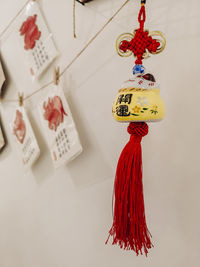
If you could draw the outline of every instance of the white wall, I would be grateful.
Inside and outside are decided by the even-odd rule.
[[[150,132],[143,142],[144,183],[147,221],[153,236],[154,249],[150,251],[148,258],[135,256],[133,252],[120,250],[119,248],[104,244],[109,229],[112,223],[111,203],[115,168],[120,153],[129,136],[126,132],[126,125],[119,124],[112,119],[111,106],[121,82],[129,77],[134,62],[132,58],[122,59],[115,52],[115,39],[121,33],[133,30],[137,25],[137,16],[139,9],[139,1],[132,0],[69,70],[63,80],[65,90],[80,136],[84,150],[83,154],[66,167],[54,171],[38,120],[37,103],[44,91],[26,104],[42,153],[38,162],[30,173],[24,173],[13,147],[9,126],[9,122],[13,114],[14,104],[2,104],[1,115],[8,142],[7,148],[0,156],[0,267],[122,267],[127,266],[148,267],[199,267],[199,227],[200,223],[199,206],[199,189],[200,185],[199,174],[199,138],[200,132],[199,119],[200,77],[199,73],[200,21],[200,0],[161,0],[147,1],[147,27],[151,30],[160,30],[165,33],[167,40],[166,50],[161,55],[153,56],[143,63],[155,75],[161,86],[163,98],[166,104],[166,118],[160,123],[150,124]],[[61,56],[55,61],[62,69],[121,4],[124,0],[95,0],[84,7],[77,5],[77,40],[73,40],[72,25],[72,0],[40,0],[41,5]],[[5,98],[15,98],[18,90],[29,92],[52,78],[52,66],[38,82],[32,83],[25,71],[23,60],[19,58],[13,43],[8,41],[10,32],[1,42],[2,48],[1,55],[10,80]],[[0,33],[23,4],[25,0],[1,0],[0,5]]]

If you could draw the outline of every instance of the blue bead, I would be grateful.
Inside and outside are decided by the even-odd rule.
[[[138,73],[142,73],[140,74],[144,73],[145,69],[143,66],[144,65],[139,64],[137,66],[136,64],[133,68],[133,73],[134,75]]]

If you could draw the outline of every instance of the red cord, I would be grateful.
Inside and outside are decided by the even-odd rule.
[[[143,5],[142,5],[139,13],[138,20],[140,24],[140,29],[143,29],[144,27],[144,25],[146,18],[145,6]]]

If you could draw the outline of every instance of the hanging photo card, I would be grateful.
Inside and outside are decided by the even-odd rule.
[[[5,144],[5,141],[1,127],[1,123],[0,126],[0,151],[4,148]]]
[[[57,168],[67,163],[72,160],[76,157],[82,152],[82,148],[76,128],[69,107],[62,89],[59,87],[54,85],[49,91],[49,92],[43,100],[39,105],[39,111],[41,119],[42,124],[44,129],[44,133],[51,155],[52,160],[55,168]]]
[[[0,97],[2,93],[2,88],[5,81],[5,77],[1,62],[0,63]]]
[[[14,119],[13,120],[10,125],[11,129],[11,131],[18,153],[25,168],[25,169],[29,169],[36,161],[38,158],[40,154],[40,150],[36,139],[30,123],[25,110],[23,107],[18,107],[15,111]]]
[[[30,1],[27,6],[22,16],[20,16],[19,28],[18,29],[19,37],[22,48],[27,57],[28,68],[30,73],[32,77],[38,77],[52,62],[58,54],[58,52],[53,41],[52,35],[49,31],[40,10],[38,3],[35,1]]]

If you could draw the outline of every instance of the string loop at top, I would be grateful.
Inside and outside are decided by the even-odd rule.
[[[142,5],[139,13],[138,20],[140,24],[140,28],[143,29],[146,18],[145,6],[143,5]]]

